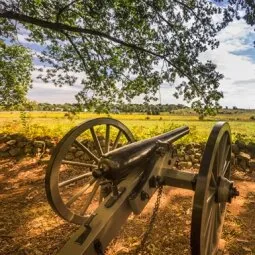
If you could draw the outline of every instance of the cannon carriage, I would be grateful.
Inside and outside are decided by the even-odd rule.
[[[130,130],[121,122],[110,118],[98,118],[84,122],[67,133],[57,146],[51,158],[46,174],[45,184],[48,201],[55,212],[67,221],[80,225],[80,227],[60,251],[59,254],[91,255],[102,254],[111,240],[116,237],[121,227],[126,221],[130,214],[140,214],[154,193],[159,190],[158,200],[164,186],[172,186],[187,189],[194,190],[190,241],[192,255],[207,255],[216,254],[225,216],[226,204],[231,202],[232,198],[239,194],[230,179],[231,173],[231,135],[228,123],[222,122],[217,123],[213,128],[208,139],[200,165],[199,174],[175,170],[173,166],[177,158],[177,152],[173,143],[189,133],[189,128],[184,126],[155,137],[136,142]]]

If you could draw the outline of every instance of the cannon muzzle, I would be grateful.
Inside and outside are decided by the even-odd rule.
[[[112,180],[119,180],[125,177],[130,171],[130,170],[140,166],[144,166],[153,155],[158,147],[158,143],[162,142],[171,144],[185,135],[189,133],[189,127],[184,126],[158,136],[129,144],[125,146],[121,147],[102,156],[100,160],[100,168],[105,178]]]

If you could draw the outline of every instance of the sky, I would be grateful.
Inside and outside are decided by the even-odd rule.
[[[219,89],[224,92],[224,98],[220,100],[220,104],[224,107],[231,107],[235,106],[239,108],[255,109],[255,49],[252,42],[255,41],[255,35],[254,28],[250,27],[242,20],[236,21],[233,22],[218,34],[218,38],[220,42],[220,46],[215,50],[210,50],[203,53],[199,56],[201,61],[212,60],[217,66],[217,70],[224,75],[224,79],[221,81]],[[71,103],[75,102],[75,96],[81,89],[81,85],[75,85],[71,87],[66,85],[60,88],[55,87],[54,85],[45,83],[37,79],[38,71],[34,71],[32,75],[33,79],[33,88],[29,90],[28,97],[30,100],[34,100],[38,102],[59,103]],[[172,96],[175,91],[174,86],[172,87],[162,85],[160,89],[161,101],[162,104],[187,104],[181,99],[177,99]],[[41,49],[37,45],[31,44],[27,45],[35,51],[40,51]],[[27,44],[25,40],[26,35],[20,35],[19,38],[22,43]],[[132,103],[142,103],[141,98],[135,98]],[[35,62],[38,66],[40,63]]]

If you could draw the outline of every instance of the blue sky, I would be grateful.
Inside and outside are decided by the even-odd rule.
[[[240,108],[250,108],[255,109],[255,49],[253,46],[253,41],[255,41],[255,31],[243,21],[239,20],[240,21],[235,21],[219,33],[218,38],[220,42],[220,45],[218,49],[212,51],[208,51],[200,55],[201,61],[211,60],[216,63],[220,72],[224,74],[225,78],[221,81],[220,90],[224,92],[224,98],[220,102],[221,105],[231,107],[236,106]],[[51,84],[47,84],[37,79],[38,71],[33,71],[33,87],[28,94],[28,98],[40,102],[58,103],[75,102],[75,95],[81,90],[81,86],[78,84],[72,87],[64,85],[62,88],[58,88]],[[184,103],[182,99],[175,99],[172,95],[175,91],[174,87],[170,87],[163,85],[160,90],[161,98],[161,103]],[[41,51],[40,47],[25,41],[25,35],[20,35],[19,38],[22,43],[26,43],[29,47],[35,51]],[[137,103],[142,103],[141,98],[137,98],[132,102]],[[80,74],[78,82],[82,79],[83,74]],[[34,64],[41,65],[37,60]]]

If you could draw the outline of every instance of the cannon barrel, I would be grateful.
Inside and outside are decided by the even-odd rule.
[[[158,142],[166,142],[170,144],[174,142],[189,133],[189,127],[183,126],[184,127],[177,128],[173,130],[163,134],[147,139],[129,144],[125,146],[112,151],[102,156],[101,161],[100,159],[101,168],[104,172],[104,176],[109,179],[114,180],[119,180],[124,177],[129,173],[131,168],[133,168],[144,165],[151,157],[156,150]]]

